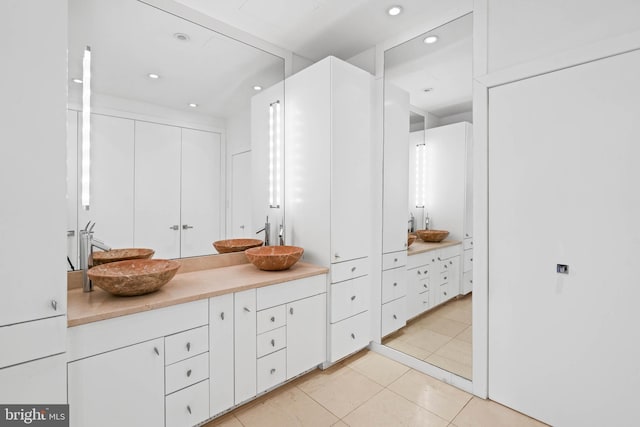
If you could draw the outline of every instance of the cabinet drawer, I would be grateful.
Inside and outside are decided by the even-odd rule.
[[[257,336],[257,357],[259,358],[276,351],[286,347],[286,326],[279,327],[281,328],[270,331],[264,333]]]
[[[411,269],[429,264],[433,264],[436,260],[436,256],[437,250],[432,250],[430,251],[424,252],[416,254],[412,254],[407,257],[407,269]]]
[[[399,329],[405,325],[407,316],[406,298],[403,297],[382,305],[381,316],[381,334],[383,337]]]
[[[56,354],[65,352],[65,337],[67,330],[66,323],[66,316],[58,316],[46,319],[21,323],[14,325],[0,327],[0,343],[2,343],[2,349],[0,352],[0,368]]]
[[[422,278],[419,280],[409,281],[409,285],[407,286],[414,286],[414,289],[411,290],[414,295],[417,294],[430,291],[432,286],[431,285],[431,280],[429,276]],[[409,292],[406,293],[409,294]]]
[[[442,286],[444,284],[449,283],[449,282],[451,279],[452,274],[450,272],[446,271],[445,271],[440,274],[440,279],[438,283],[438,285]]]
[[[407,305],[407,319],[410,319],[419,315],[426,311],[430,308],[430,292],[424,292],[410,298],[408,296],[406,301]]]
[[[463,287],[462,292],[463,294],[467,294],[473,290],[473,273],[472,271],[468,271],[463,274]]]
[[[171,335],[165,338],[165,364],[168,365],[204,352],[209,351],[208,338],[208,325]]]
[[[407,254],[406,249],[405,251],[393,252],[394,253],[383,254],[382,263],[382,271],[403,266],[406,266],[407,262]]]
[[[209,357],[208,353],[204,353],[196,356],[173,364],[165,368],[165,393],[169,394],[193,384],[201,381],[209,377],[209,367],[208,363]]]
[[[407,273],[403,266],[399,268],[388,270],[382,272],[382,302],[385,303],[396,299],[406,295],[406,281]]]
[[[473,239],[471,238],[465,238],[463,242],[464,251],[465,250],[472,249],[473,247]]]
[[[449,282],[442,284],[437,288],[439,288],[438,293],[438,297],[437,304],[439,304],[447,301],[453,297],[455,296],[453,291],[451,290],[451,286]]]
[[[259,334],[284,326],[286,322],[286,313],[284,305],[280,305],[272,308],[260,311],[257,314],[257,334]]]
[[[431,277],[432,275],[432,268],[430,264],[428,264],[407,271],[408,274],[414,276],[413,278],[417,280],[423,280]]]
[[[167,396],[165,400],[166,427],[180,427],[196,425],[209,418],[209,381],[206,380]]]
[[[335,283],[359,277],[369,274],[369,262],[368,258],[361,258],[355,260],[332,264],[331,267],[331,283]]]
[[[345,281],[331,285],[331,323],[335,323],[367,310],[369,306],[370,289],[369,285],[370,281],[370,276],[364,276],[354,279]]]
[[[259,393],[267,390],[285,381],[286,377],[286,348],[258,359],[257,362],[257,392]]]
[[[455,256],[459,256],[462,250],[462,245],[458,244],[455,245],[439,249],[439,253],[438,255],[442,260],[450,258]]]
[[[370,341],[370,321],[369,312],[367,311],[331,325],[331,339],[330,362],[334,362],[367,346]]]
[[[261,310],[285,304],[289,302],[302,299],[323,293],[326,293],[327,287],[327,278],[326,274],[323,274],[263,287],[256,289],[256,304],[257,310]]]
[[[470,249],[464,251],[463,271],[466,272],[471,271],[473,268],[473,251],[474,250]]]

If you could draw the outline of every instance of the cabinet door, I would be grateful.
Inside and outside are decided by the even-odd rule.
[[[254,234],[251,222],[251,206],[252,201],[251,182],[251,152],[236,154],[232,156],[231,173],[231,205],[229,223],[230,221],[229,237],[234,238],[253,238]]]
[[[228,294],[212,298],[209,301],[210,365],[210,415],[213,416],[233,406],[234,402],[234,294]]]
[[[466,159],[465,172],[466,176],[465,191],[464,238],[471,238],[473,235],[473,130],[472,125],[467,123],[465,127],[466,129]]]
[[[256,394],[256,359],[257,355],[256,342],[256,333],[257,329],[256,318],[256,290],[252,289],[247,291],[239,292],[234,294],[234,314],[235,328],[234,332],[235,364],[235,404],[239,404],[255,396]]]
[[[325,361],[326,357],[326,293],[287,304],[287,324],[286,328],[287,336],[287,380],[304,372]]]
[[[78,251],[78,166],[79,136],[79,113],[74,110],[67,110],[67,147],[66,168],[67,172],[66,179],[67,225],[67,256],[75,269],[79,265]],[[66,269],[71,270],[71,268],[68,264]]]
[[[180,258],[180,158],[181,154],[180,143],[180,128],[139,121],[135,122],[135,185],[134,244],[139,247],[147,247],[155,249],[155,258]]]
[[[0,401],[4,404],[23,404],[27,402],[39,402],[51,404],[65,404],[67,400],[66,377],[66,356],[62,354],[36,360],[31,362],[20,364],[0,370]]]
[[[164,356],[163,339],[160,338],[76,361],[68,364],[68,392],[71,425],[79,427],[86,426],[98,427],[127,426],[144,426],[155,427],[164,425]]]
[[[222,238],[223,214],[222,192],[223,174],[221,158],[220,134],[189,129],[182,129],[181,205],[181,257],[208,255],[216,252],[211,243]]]

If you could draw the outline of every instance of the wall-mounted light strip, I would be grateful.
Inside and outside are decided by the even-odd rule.
[[[269,203],[271,208],[279,208],[281,201],[281,112],[281,106],[280,101],[275,101],[269,105]]]
[[[426,144],[416,145],[416,153],[415,160],[416,158],[415,179],[415,203],[417,208],[425,208],[426,172]]]
[[[90,202],[90,157],[91,145],[90,136],[91,132],[90,127],[90,119],[91,111],[90,107],[91,89],[91,48],[87,46],[84,53],[83,60],[83,69],[82,108],[82,150],[81,154],[82,158],[81,179],[81,204],[85,210],[89,210]]]

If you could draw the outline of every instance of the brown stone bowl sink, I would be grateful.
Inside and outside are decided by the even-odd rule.
[[[213,245],[219,254],[226,253],[237,252],[241,252],[251,248],[262,246],[263,241],[258,239],[238,238],[240,239],[234,239],[222,240],[214,242],[213,241]]]
[[[265,246],[248,249],[244,252],[249,261],[261,270],[274,271],[286,270],[295,264],[300,258],[304,252],[303,248],[295,246]]]
[[[133,296],[146,294],[156,291],[170,281],[174,276],[181,265],[178,261],[159,259],[135,259],[133,260],[120,261],[93,267],[88,270],[88,276],[92,280],[93,284],[112,294],[120,296]]]
[[[409,247],[416,241],[417,237],[417,235],[413,234],[408,234],[407,248],[408,247]]]
[[[113,262],[136,259],[147,259],[152,258],[155,252],[153,249],[143,248],[124,248],[120,249],[113,249],[109,251],[95,251],[92,256],[93,264],[91,265],[95,266]]]
[[[422,240],[426,242],[440,242],[446,238],[449,234],[449,232],[445,230],[417,230],[416,233],[418,237]]]

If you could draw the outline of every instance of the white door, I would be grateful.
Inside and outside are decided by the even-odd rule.
[[[473,143],[472,136],[473,132],[472,125],[465,123],[466,133],[466,158],[465,171],[466,175],[465,190],[465,202],[464,225],[464,238],[471,238],[473,235]]]
[[[228,238],[253,238],[255,231],[252,232],[251,223],[252,196],[251,189],[251,151],[232,155],[231,168],[232,168],[231,175],[231,198],[230,221],[231,227]]]
[[[77,269],[79,264],[78,251],[78,168],[79,130],[78,126],[79,122],[78,112],[74,110],[67,110],[67,144],[66,169],[67,173],[66,178],[67,224],[67,255],[68,259],[67,270]]]
[[[292,378],[324,362],[326,358],[326,294],[321,294],[309,298],[286,304],[287,318],[286,330],[287,336],[287,379]]]
[[[232,293],[209,299],[209,330],[210,338],[209,342],[210,354],[210,417],[218,414],[234,406],[234,294]]]
[[[640,154],[638,119],[640,115],[640,51],[635,51],[490,89],[489,98],[489,386],[490,398],[553,425],[590,426],[637,424],[637,392],[640,388],[638,365],[640,357],[636,328],[640,321],[637,261],[640,250],[640,190],[640,169],[637,165]],[[557,264],[568,265],[568,274],[557,274]]]
[[[155,250],[155,258],[178,258],[180,254],[180,165],[181,151],[180,146],[181,128],[140,121],[135,122],[135,198],[134,219],[135,227],[134,244],[138,247],[148,247]]]
[[[199,256],[216,253],[211,243],[221,239],[223,222],[223,189],[220,134],[190,129],[182,129],[181,218],[181,257]]]
[[[164,338],[154,340],[112,351],[77,361],[68,364],[68,392],[71,426],[80,427],[146,426],[155,427],[164,425]]]

